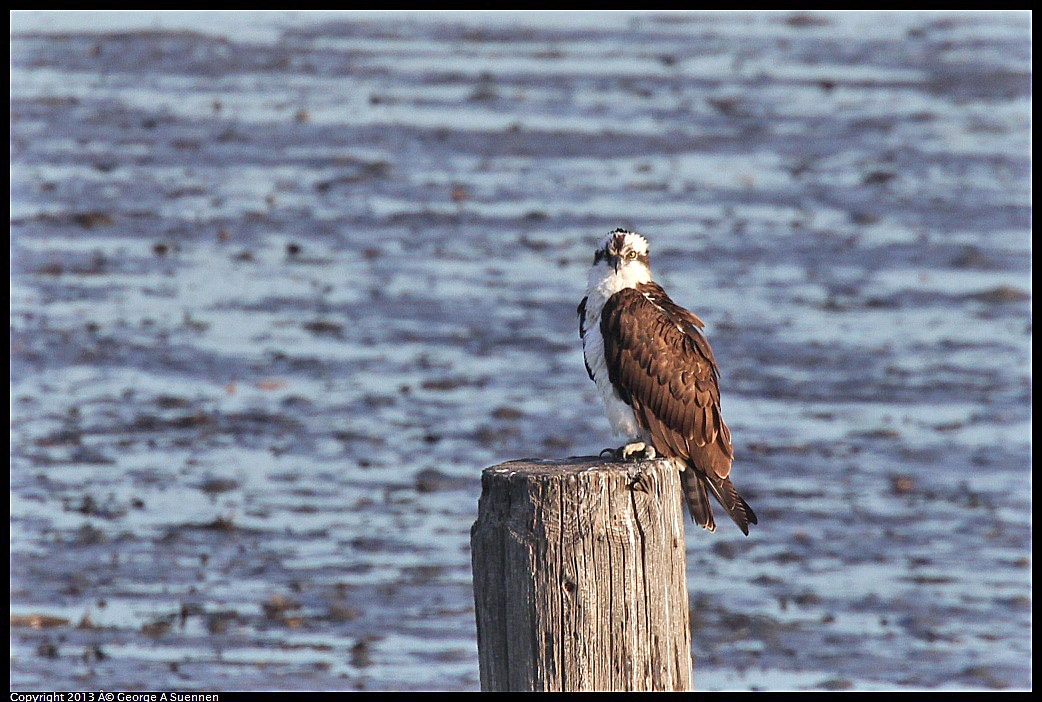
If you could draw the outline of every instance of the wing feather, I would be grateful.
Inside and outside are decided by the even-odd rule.
[[[585,343],[586,308],[588,297],[584,297],[577,307],[577,313],[579,321],[579,336]],[[595,380],[592,370],[586,360],[585,353],[584,354],[584,366],[590,379]]]
[[[735,490],[728,477],[734,455],[730,431],[720,415],[719,371],[710,346],[702,332],[703,322],[695,315],[672,302],[659,285],[648,283],[617,292],[606,301],[601,312],[600,327],[608,376],[620,399],[632,408],[636,420],[661,456],[678,458],[687,466],[683,473],[684,491],[692,518],[711,531],[715,526],[707,498],[711,492],[746,535],[750,523],[756,524],[756,515]],[[578,307],[580,337],[588,333],[585,298]]]
[[[618,292],[607,301],[601,315],[601,326],[610,381],[619,389],[621,398],[635,408],[642,408],[635,415],[661,453],[691,461],[701,470],[723,479],[729,473],[733,451],[720,417],[717,367],[707,340],[701,333],[702,322],[696,316],[671,302],[659,286],[652,283]]]

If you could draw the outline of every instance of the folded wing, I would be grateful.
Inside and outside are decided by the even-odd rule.
[[[730,433],[721,416],[718,382],[719,374],[710,346],[701,331],[702,323],[695,315],[673,303],[658,284],[648,283],[618,292],[606,302],[600,320],[609,377],[621,399],[632,407],[638,422],[648,433],[659,454],[680,459],[706,482],[700,486],[686,480],[685,490],[693,518],[707,528],[711,528],[712,515],[704,496],[707,487],[747,534],[748,523],[756,523],[755,515],[734,489],[728,478],[733,457]]]

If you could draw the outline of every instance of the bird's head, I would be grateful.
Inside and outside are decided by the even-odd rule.
[[[648,242],[644,237],[634,232],[619,228],[611,232],[600,248],[596,250],[593,262],[593,268],[605,267],[624,277],[637,277],[641,278],[650,277]]]

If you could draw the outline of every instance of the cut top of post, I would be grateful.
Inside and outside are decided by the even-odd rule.
[[[571,473],[584,473],[595,471],[637,473],[643,468],[655,466],[668,459],[655,459],[643,461],[622,462],[615,459],[595,456],[578,456],[562,459],[543,459],[529,458],[510,461],[487,468],[484,473],[498,476],[516,474],[528,477],[555,476]]]

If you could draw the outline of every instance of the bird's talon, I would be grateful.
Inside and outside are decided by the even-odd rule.
[[[599,454],[600,457],[606,457],[614,459],[617,458],[618,450],[611,448],[604,448]]]
[[[616,451],[616,455],[620,457],[624,461],[649,460],[654,459],[657,455],[653,446],[644,442],[633,442],[621,447]]]

